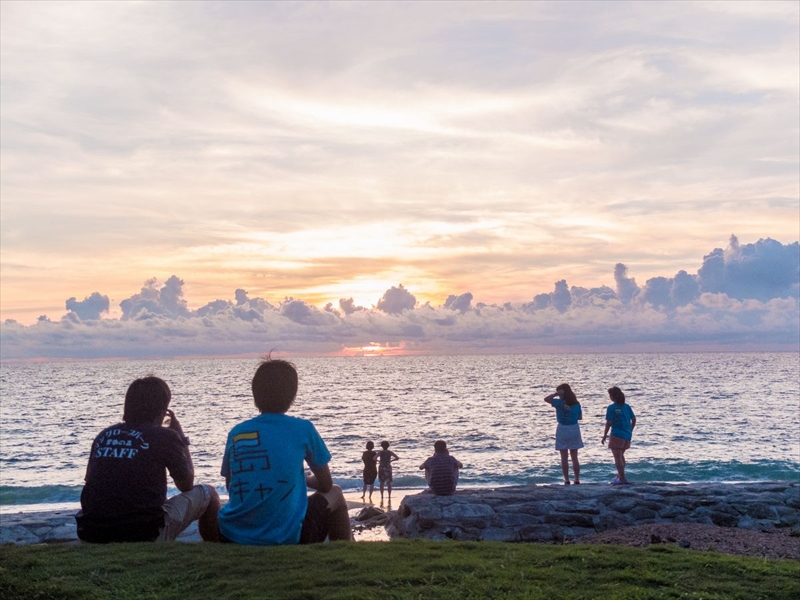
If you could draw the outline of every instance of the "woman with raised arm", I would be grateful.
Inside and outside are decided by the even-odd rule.
[[[580,464],[578,458],[578,449],[584,447],[581,436],[579,422],[582,418],[581,406],[569,384],[563,383],[556,388],[556,392],[545,397],[544,401],[556,408],[557,424],[555,448],[560,452],[562,472],[564,479],[564,485],[570,485],[569,472],[569,459],[571,457],[575,484],[580,484]]]

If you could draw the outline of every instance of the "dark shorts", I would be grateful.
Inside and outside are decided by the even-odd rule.
[[[627,450],[631,445],[631,441],[623,439],[613,435],[610,435],[608,445],[608,449],[616,449]]]
[[[363,474],[363,480],[365,484],[369,485],[373,485],[377,477],[377,469],[373,467],[374,468],[368,469],[364,469]]]
[[[308,544],[324,542],[328,535],[331,518],[331,514],[328,508],[328,502],[326,498],[318,493],[314,493],[308,499],[308,505],[302,528],[299,544]]]
[[[324,542],[328,535],[331,518],[327,499],[319,493],[315,493],[308,497],[307,511],[303,523],[299,544],[307,544],[320,543]],[[220,531],[220,538],[222,543],[235,543],[225,537]]]

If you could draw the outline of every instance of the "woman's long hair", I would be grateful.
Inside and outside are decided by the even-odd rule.
[[[619,387],[614,386],[609,389],[608,390],[609,397],[617,404],[625,404],[625,396]]]
[[[575,394],[572,390],[569,384],[564,383],[558,386],[556,390],[562,390],[561,398],[564,400],[566,405],[571,406],[575,405],[579,403]]]

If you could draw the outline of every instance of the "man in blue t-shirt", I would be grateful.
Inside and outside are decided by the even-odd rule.
[[[352,539],[347,506],[341,488],[333,484],[328,464],[332,456],[311,421],[286,415],[297,394],[298,378],[295,366],[286,361],[267,359],[259,365],[252,382],[254,401],[261,414],[235,426],[228,435],[221,471],[229,493],[229,501],[219,512],[220,533],[224,541],[253,545],[272,545],[322,542],[328,537],[331,541]],[[303,462],[307,464],[313,473],[305,476]],[[307,487],[317,490],[311,496],[307,496]]]

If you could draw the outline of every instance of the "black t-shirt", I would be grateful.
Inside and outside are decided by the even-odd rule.
[[[81,496],[82,518],[87,526],[113,526],[120,523],[151,522],[160,518],[163,524],[163,505],[166,501],[167,483],[166,474],[168,470],[173,479],[185,479],[193,474],[193,468],[180,435],[173,430],[155,425],[137,426],[121,423],[105,429],[94,440],[87,468],[84,487]]]

